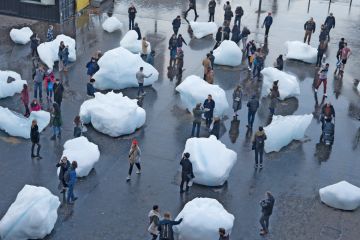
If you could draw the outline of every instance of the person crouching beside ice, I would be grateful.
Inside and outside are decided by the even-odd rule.
[[[137,170],[136,174],[140,174],[141,173],[141,169],[140,160],[141,152],[140,148],[136,139],[134,139],[130,148],[129,155],[129,161],[130,165],[128,173],[128,178],[127,176],[126,181],[130,181],[131,180],[131,176],[134,164],[135,164],[138,170]]]

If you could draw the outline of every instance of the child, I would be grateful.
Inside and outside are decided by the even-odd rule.
[[[53,71],[50,69],[48,69],[46,74],[44,78],[44,83],[46,91],[47,97],[47,99],[48,103],[52,103],[53,92],[53,88],[55,80],[55,77]]]

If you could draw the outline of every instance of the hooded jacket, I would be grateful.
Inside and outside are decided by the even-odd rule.
[[[33,143],[39,143],[40,138],[40,134],[38,130],[38,125],[33,125],[35,126],[31,127],[30,136],[32,144]]]
[[[258,151],[263,151],[264,149],[264,145],[265,141],[267,138],[266,134],[265,134],[264,130],[262,131],[257,131],[254,136],[253,143],[254,145],[255,143],[255,149]]]
[[[247,104],[248,110],[252,112],[256,112],[259,106],[259,101],[255,98],[253,97]]]

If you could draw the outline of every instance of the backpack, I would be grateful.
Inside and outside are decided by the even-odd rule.
[[[170,239],[171,235],[171,228],[170,224],[163,224],[162,226],[161,224],[160,238],[163,239]]]

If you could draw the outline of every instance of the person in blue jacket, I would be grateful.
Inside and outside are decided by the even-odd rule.
[[[87,70],[87,74],[90,78],[99,70],[99,66],[97,62],[98,60],[96,58],[92,57],[88,63],[86,65]]]
[[[73,191],[74,191],[74,187],[77,179],[76,169],[77,167],[77,163],[78,162],[74,161],[71,163],[71,167],[68,174],[67,175],[69,176],[65,176],[65,180],[68,180],[67,185],[68,185],[67,202],[69,204],[73,204],[77,199],[77,197],[75,197]]]
[[[159,234],[159,239],[162,240],[174,240],[173,231],[173,226],[176,225],[180,224],[182,222],[183,218],[182,218],[177,221],[175,221],[171,220],[171,216],[169,212],[165,212],[164,215],[164,219],[160,221],[158,226]]]
[[[215,106],[215,102],[212,98],[212,95],[209,94],[207,99],[204,102],[203,106],[205,110],[204,117],[205,115],[206,125],[209,129],[211,122],[212,124],[213,113]]]
[[[270,28],[273,22],[273,19],[271,15],[272,15],[271,12],[269,12],[267,17],[264,20],[262,27],[266,26],[265,27],[265,37],[268,37],[269,31]]]

